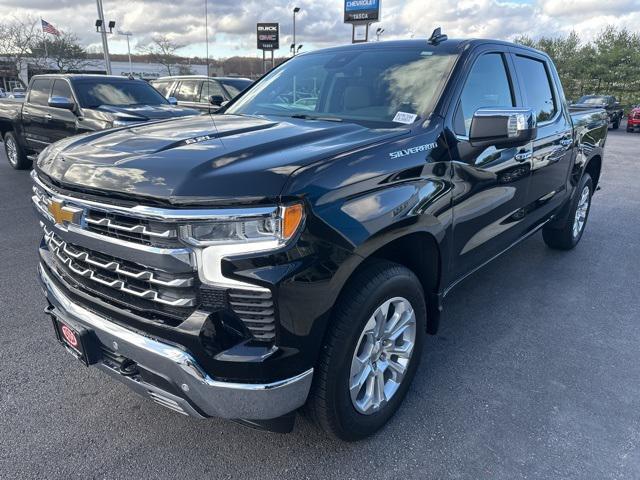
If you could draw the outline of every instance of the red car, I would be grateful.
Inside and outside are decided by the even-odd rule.
[[[635,105],[630,111],[628,115],[627,122],[627,132],[632,132],[636,129],[640,129],[640,105]]]

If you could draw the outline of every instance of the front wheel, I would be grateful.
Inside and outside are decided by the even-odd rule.
[[[336,304],[334,322],[328,334],[309,398],[308,407],[315,420],[324,431],[342,440],[352,441],[364,438],[378,431],[399,408],[414,376],[419,363],[426,329],[426,305],[420,282],[411,271],[400,265],[384,261],[376,261],[363,269],[352,279]]]
[[[27,169],[31,167],[32,163],[25,155],[13,132],[7,132],[4,138],[5,150],[8,162],[12,168],[19,170]]]
[[[579,242],[584,232],[589,215],[593,190],[593,183],[589,173],[584,173],[580,183],[571,200],[572,204],[570,212],[562,226],[554,228],[548,227],[544,227],[542,232],[545,243],[552,248],[562,250],[569,250],[575,247]]]

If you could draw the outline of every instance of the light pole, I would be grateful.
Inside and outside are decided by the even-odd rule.
[[[130,74],[131,77],[133,73],[132,68],[132,62],[130,50],[130,42],[129,38],[132,34],[132,32],[128,31],[127,32],[119,31],[118,32],[119,35],[126,36],[127,41],[128,57]]]
[[[105,63],[105,69],[107,74],[111,75],[112,73],[109,55],[107,36],[106,27],[104,19],[104,15],[102,3],[102,0],[96,0],[97,3],[98,21],[96,21],[96,26],[102,37],[103,50]]]
[[[295,46],[296,44],[296,14],[300,12],[300,7],[294,7],[293,12],[293,46],[294,44],[293,52],[293,56],[297,55],[296,54]]]
[[[378,29],[377,27],[376,34],[377,40],[379,43],[381,37],[385,30],[384,28],[379,27]]]
[[[208,24],[208,0],[205,0],[205,35],[206,57],[206,68],[207,70],[206,75],[209,76],[209,47]]]

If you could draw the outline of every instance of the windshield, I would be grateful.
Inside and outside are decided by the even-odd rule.
[[[220,81],[224,86],[231,96],[234,97],[249,87],[253,83],[251,80],[243,79],[224,79]]]
[[[322,118],[359,123],[379,127],[413,123],[431,112],[446,78],[454,63],[456,54],[439,54],[422,48],[380,48],[368,50],[348,50],[300,55],[280,66],[256,84],[225,112],[231,114],[296,116],[307,118]]]
[[[596,105],[603,105],[607,103],[607,99],[606,97],[596,96],[584,96],[579,99],[577,103],[583,104]]]
[[[118,80],[113,81],[107,80],[87,80],[89,81],[74,82],[74,86],[77,94],[80,105],[85,108],[96,108],[103,105],[116,106],[149,105],[162,105],[169,103],[161,94],[148,84],[141,80],[126,80],[122,81]]]

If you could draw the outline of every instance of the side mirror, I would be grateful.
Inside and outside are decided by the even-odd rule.
[[[209,102],[211,105],[218,106],[222,106],[222,105],[225,100],[223,96],[221,95],[213,95],[209,97]]]
[[[174,97],[168,97],[167,99],[169,103],[170,104],[176,106],[174,105],[178,105],[178,102],[176,98]]]
[[[525,144],[535,139],[537,132],[536,113],[531,109],[515,108],[479,108],[472,117],[469,140],[473,147],[484,147],[495,146],[499,148],[506,148]]]
[[[49,98],[48,103],[49,107],[64,109],[74,111],[76,106],[74,102],[70,99],[65,97],[54,96]]]

